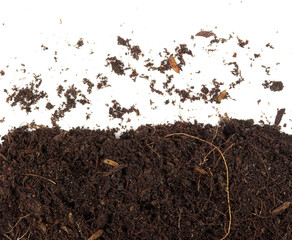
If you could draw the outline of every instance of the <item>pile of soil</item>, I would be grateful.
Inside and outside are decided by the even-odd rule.
[[[280,132],[276,126],[264,126],[254,125],[253,121],[222,120],[220,126],[216,126],[178,122],[172,125],[142,126],[136,130],[125,132],[118,140],[115,136],[115,130],[96,131],[79,128],[65,131],[57,127],[52,128],[28,126],[16,129],[2,138],[4,142],[0,146],[0,229],[1,239],[182,239],[220,239],[227,235],[226,239],[291,239],[291,198],[292,136]]]

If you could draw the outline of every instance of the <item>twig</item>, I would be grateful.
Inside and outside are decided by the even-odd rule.
[[[220,154],[221,155],[224,162],[224,163],[226,170],[226,186],[227,198],[229,217],[229,221],[227,233],[219,240],[221,240],[225,239],[229,234],[230,233],[232,217],[231,214],[230,200],[229,185],[229,175],[228,166],[225,158],[221,150],[216,146],[214,144],[207,141],[198,137],[194,136],[184,133],[173,133],[165,136],[165,138],[176,135],[181,135],[193,138],[200,141],[204,142],[210,145],[216,149]]]
[[[32,213],[28,214],[19,218],[15,225],[13,226],[9,232],[9,233],[13,231],[13,230],[21,220],[30,216],[31,214]]]
[[[30,228],[27,229],[27,231],[20,237],[16,239],[19,240],[20,240],[29,232]]]
[[[46,178],[45,177],[34,174],[25,174],[23,175],[29,176],[38,177],[48,181],[56,185],[56,184],[53,180]]]
[[[206,161],[208,156],[216,149],[214,147],[212,150],[207,153],[207,154],[204,158],[203,162],[198,165],[203,165]],[[235,134],[234,134],[226,140],[222,145],[223,145],[229,142],[231,139]],[[235,144],[233,144],[231,145],[227,148],[228,149],[224,151],[223,154],[230,148]],[[213,140],[216,138],[213,138],[211,143],[213,143]]]
[[[0,152],[0,156],[5,160],[8,161],[6,157],[1,153]]]
[[[10,237],[5,234],[2,234],[10,240],[12,240]]]

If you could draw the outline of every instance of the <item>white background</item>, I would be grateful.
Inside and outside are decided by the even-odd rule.
[[[290,67],[292,60],[291,18],[289,1],[250,0],[178,1],[132,1],[128,0],[118,1],[40,1],[1,1],[0,20],[0,69],[6,73],[0,77],[0,120],[5,116],[5,121],[0,124],[0,136],[6,134],[8,130],[34,121],[38,124],[51,126],[50,116],[64,99],[57,97],[56,88],[61,83],[65,88],[73,84],[85,94],[87,87],[81,81],[86,77],[95,83],[97,74],[102,73],[109,78],[110,87],[97,91],[95,86],[92,93],[86,97],[92,102],[90,106],[77,104],[77,108],[71,110],[57,123],[64,129],[80,126],[95,128],[118,127],[122,129],[137,128],[140,124],[153,123],[171,123],[180,119],[205,123],[218,124],[219,114],[240,119],[254,119],[256,124],[261,120],[273,124],[278,109],[285,108],[286,112],[280,125],[288,124],[282,131],[292,134],[292,114],[291,101],[292,89]],[[138,79],[135,84],[129,77],[130,72],[123,76],[118,76],[109,68],[104,66],[107,55],[116,56],[125,63],[156,80],[159,89],[159,81],[165,81],[165,75],[155,72],[150,72],[144,67],[146,58],[152,58],[158,65],[162,59],[159,54],[166,47],[171,54],[179,44],[186,44],[196,57],[185,57],[186,65],[180,74],[168,73],[174,75],[173,83],[180,88],[192,86],[199,90],[202,84],[211,87],[210,83],[214,78],[225,84],[222,89],[228,89],[229,83],[237,80],[230,72],[233,66],[225,66],[223,62],[237,61],[245,81],[234,89],[228,90],[231,99],[223,100],[221,104],[206,104],[202,101],[180,103],[177,96],[172,96],[173,100],[177,100],[177,104],[164,105],[164,101],[170,97],[162,97],[150,91],[148,82]],[[39,110],[33,109],[30,114],[20,110],[20,106],[11,107],[6,101],[8,95],[2,90],[6,89],[11,95],[13,86],[23,87],[33,80],[33,74],[41,74],[43,82],[40,88],[46,91],[49,96],[38,103]],[[128,108],[133,105],[141,111],[138,117],[134,112],[125,117],[123,121],[119,119],[113,119],[109,116],[107,104],[111,105],[114,98],[124,107]],[[218,37],[227,38],[232,35],[233,39],[224,44],[219,44],[211,55],[206,52],[210,39],[200,37],[190,38],[202,29],[213,31]],[[145,56],[137,61],[126,55],[126,48],[117,45],[117,35],[130,40],[132,45],[139,45]],[[273,92],[262,87],[263,80],[282,81],[285,88],[279,92]],[[237,45],[236,37],[250,41],[243,49]],[[254,60],[252,68],[250,59],[254,53],[261,53],[261,58]],[[80,38],[84,38],[84,46],[77,50],[76,43]],[[50,112],[45,106],[48,100],[56,107]],[[268,77],[261,65],[270,66],[270,74]],[[149,105],[150,98],[155,102],[156,109]],[[46,52],[41,48],[42,44],[49,48]],[[23,73],[21,64],[25,64],[26,73]],[[57,50],[58,62],[53,61]],[[237,52],[237,59],[232,58],[233,52]],[[86,120],[86,113],[91,114],[90,120]],[[269,42],[275,49],[265,47]],[[194,75],[199,69],[202,74]],[[131,122],[126,122],[127,118],[131,118]],[[261,98],[260,104],[256,103]]]

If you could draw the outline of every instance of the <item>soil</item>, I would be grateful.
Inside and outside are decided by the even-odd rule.
[[[106,67],[107,66],[111,65],[112,69],[116,74],[121,75],[125,75],[124,63],[120,60],[119,60],[115,57],[109,57],[106,59],[107,61]]]
[[[82,38],[80,38],[77,43],[76,45],[76,49],[77,47],[78,49],[84,45],[84,42]]]
[[[235,61],[229,61],[223,60],[223,64],[230,68],[230,72],[235,78],[228,86],[229,89],[223,89],[223,83],[213,79],[206,80],[207,84],[203,84],[198,89],[193,86],[179,88],[172,80],[176,73],[168,62],[172,55],[178,67],[178,72],[183,72],[186,63],[185,56],[192,58],[196,57],[186,44],[179,44],[171,51],[165,48],[159,53],[160,63],[154,63],[153,59],[145,57],[146,53],[142,51],[142,47],[132,44],[131,39],[123,38],[117,35],[117,45],[119,45],[124,55],[130,56],[144,66],[150,72],[158,72],[162,74],[159,79],[154,79],[151,75],[140,73],[132,66],[127,62],[123,62],[121,57],[113,56],[108,54],[105,60],[105,66],[111,69],[114,74],[123,75],[130,78],[134,81],[147,82],[150,91],[164,98],[165,105],[171,102],[174,106],[186,102],[202,101],[207,104],[222,104],[218,99],[221,93],[226,91],[224,101],[229,99],[234,100],[231,89],[235,89],[245,80],[241,70],[241,65]],[[20,104],[20,109],[25,110],[28,115],[35,110],[42,110],[37,105],[44,97],[48,104],[45,105],[46,111],[50,111],[52,125],[56,127],[61,119],[65,117],[66,113],[77,107],[78,104],[87,105],[90,112],[91,108],[91,101],[86,96],[90,94],[95,94],[104,88],[111,87],[111,79],[103,73],[96,73],[96,79],[90,79],[83,77],[81,80],[87,89],[85,93],[74,85],[65,87],[61,84],[56,88],[56,96],[64,99],[57,105],[53,105],[53,99],[48,99],[48,94],[42,85],[42,78],[38,75],[34,74],[34,80],[28,83],[23,89],[15,86],[8,90],[3,91],[8,95],[6,100],[13,108]],[[218,50],[218,46],[227,42],[236,37],[239,46],[243,48],[250,42],[247,40],[243,40],[231,33],[228,39],[218,37],[214,32],[202,30],[196,34],[191,36],[191,39],[198,38],[206,38],[210,45],[204,50],[208,53]],[[265,80],[262,84],[264,88],[268,88],[274,92],[280,91],[285,87],[281,81]],[[109,111],[109,116],[123,120],[123,116],[126,111],[118,115],[115,108],[106,103]],[[74,46],[80,49],[84,44],[84,39],[80,38]],[[267,75],[270,75],[271,66],[262,65]],[[149,99],[152,110],[158,108],[154,100]],[[26,65],[21,63],[21,68],[16,71],[26,72]],[[135,110],[137,112],[142,111],[137,108],[133,101],[133,108],[127,111]],[[249,58],[252,62],[261,55],[255,53],[253,58]],[[48,47],[42,44],[43,51],[50,51]],[[86,113],[85,120],[89,120],[89,113]],[[5,73],[2,69],[0,73],[4,78]],[[237,53],[233,53],[234,60],[236,60]],[[57,51],[52,50],[57,57]],[[272,48],[272,44],[265,45]],[[195,81],[195,76],[190,79]],[[201,72],[199,69],[196,74]],[[67,68],[61,71],[67,71]],[[176,97],[176,100],[170,100]]]
[[[6,93],[9,95],[6,100],[7,103],[12,102],[10,106],[16,106],[18,103],[21,107],[21,110],[25,110],[27,113],[32,111],[31,107],[37,104],[41,99],[46,98],[48,97],[47,93],[43,91],[39,91],[39,88],[42,83],[42,78],[38,75],[34,75],[34,80],[33,80],[28,84],[24,87],[18,89],[15,85],[12,89],[13,92],[10,96],[6,88],[4,91]]]
[[[274,123],[275,125],[279,125],[281,121],[284,114],[285,114],[285,110],[287,109],[284,108],[282,109],[281,109],[277,111],[277,115],[276,115]]]
[[[115,138],[117,129],[97,131],[80,128],[64,131],[58,125],[58,121],[79,104],[90,106],[90,102],[82,91],[73,85],[65,87],[60,84],[56,90],[56,95],[64,100],[58,105],[53,105],[46,92],[41,90],[42,78],[35,74],[34,79],[23,88],[14,87],[4,92],[8,95],[6,101],[13,107],[18,105],[29,114],[33,110],[38,108],[38,102],[45,98],[47,111],[52,111],[51,118],[53,128],[32,124],[14,130],[2,138],[3,142],[0,146],[0,239],[204,239],[291,239],[291,199],[292,136],[279,132],[279,126],[286,109],[279,109],[275,117],[274,126],[254,125],[253,121],[231,120],[224,116],[219,126],[204,125],[196,123],[178,122],[172,125],[142,126],[136,130],[125,132],[119,139]],[[210,84],[195,89],[191,86],[184,89],[177,88],[172,81],[175,73],[168,60],[173,55],[181,72],[186,64],[184,56],[195,57],[185,44],[178,44],[172,54],[166,48],[158,54],[162,59],[159,65],[155,65],[153,59],[144,59],[144,54],[138,45],[132,45],[130,40],[118,36],[117,44],[126,49],[125,53],[143,64],[150,71],[157,71],[164,74],[163,88],[149,75],[141,74],[128,64],[114,56],[108,55],[105,60],[106,64],[116,75],[128,75],[135,83],[137,79],[149,82],[149,89],[156,94],[163,96],[177,95],[180,102],[203,100],[206,104],[214,102],[220,104],[223,99],[232,99],[227,89],[222,89],[223,83],[213,79]],[[108,77],[101,73],[97,73],[96,80],[82,78],[87,94],[93,94],[102,89],[111,86]],[[140,116],[140,111],[133,105],[126,109],[116,100],[112,100],[111,105],[107,104],[109,117],[124,119],[125,114],[134,113]],[[216,51],[217,45],[223,44],[231,39],[219,38],[211,31],[202,31],[194,36],[211,39],[207,53]],[[241,72],[241,66],[236,62],[224,61],[224,65],[230,66],[230,72],[236,79],[229,85],[229,89],[236,88],[244,79]],[[262,85],[274,92],[284,89],[283,82],[266,80]],[[243,48],[250,42],[237,37],[238,45]],[[75,46],[79,50],[85,43],[81,37]],[[268,76],[272,67],[262,65]],[[165,99],[165,104],[176,104],[175,100]],[[152,110],[157,108],[155,102],[149,99]],[[48,47],[41,45],[44,51],[50,51]],[[86,115],[86,120],[90,118],[90,110]],[[265,47],[274,48],[269,42]],[[20,71],[26,72],[25,64]],[[254,58],[258,58],[261,54],[254,54]],[[0,75],[4,76],[5,72],[1,70]],[[132,120],[127,116],[127,123]],[[237,58],[237,52],[232,57]],[[0,122],[5,121],[5,116]]]
[[[51,128],[33,125],[18,128],[3,137],[3,142],[0,146],[0,194],[0,231],[1,239],[183,239],[219,239],[227,235],[230,222],[230,232],[226,239],[291,239],[291,206],[292,136],[280,132],[277,126],[262,126],[254,125],[252,120],[246,121],[222,119],[220,126],[216,126],[178,122],[172,125],[142,126],[136,130],[126,132],[117,140],[115,136],[115,130],[90,130],[78,128],[66,132],[57,127]]]
[[[54,113],[51,117],[51,121],[53,125],[53,126],[57,126],[57,122],[62,118],[63,118],[66,112],[70,112],[72,108],[76,108],[77,103],[79,103],[83,105],[88,104],[90,104],[90,102],[82,92],[78,89],[74,85],[69,86],[67,90],[64,89],[63,86],[59,85],[57,89],[58,94],[59,98],[64,91],[64,97],[66,101],[63,102]]]
[[[266,90],[266,88],[268,88],[272,91],[274,92],[281,91],[283,90],[284,86],[282,82],[283,81],[270,81],[264,80],[266,81],[262,84]]]
[[[112,100],[113,106],[109,108],[109,116],[111,116],[113,118],[118,118],[123,119],[123,115],[127,113],[130,113],[135,112],[137,116],[140,115],[140,111],[133,106],[132,106],[128,109],[124,107],[121,107],[120,103],[116,100]]]

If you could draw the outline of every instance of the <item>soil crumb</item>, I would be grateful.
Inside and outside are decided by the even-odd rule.
[[[32,111],[31,107],[37,104],[41,99],[49,97],[45,91],[40,91],[39,88],[41,86],[42,82],[42,78],[38,75],[34,75],[34,80],[32,80],[28,85],[27,83],[25,87],[19,88],[18,89],[15,85],[11,90],[14,92],[10,95],[7,90],[3,90],[9,95],[6,100],[7,103],[11,102],[10,106],[15,107],[18,103],[21,107],[21,109],[26,111],[27,113]]]

